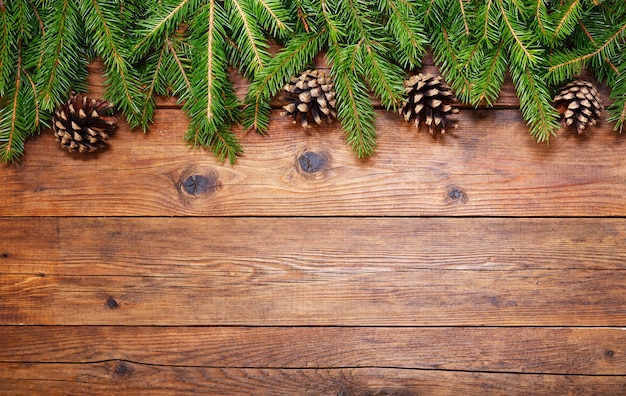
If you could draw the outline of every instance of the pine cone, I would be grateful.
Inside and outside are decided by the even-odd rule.
[[[291,82],[285,85],[284,89],[288,94],[286,99],[290,103],[282,107],[285,111],[280,114],[284,115],[288,115],[292,117],[295,124],[299,114],[301,123],[304,128],[309,128],[309,118],[312,118],[316,124],[321,124],[324,118],[328,122],[337,117],[336,107],[335,88],[330,78],[326,73],[316,70],[307,70],[298,77],[291,80]]]
[[[565,85],[554,99],[554,104],[558,111],[562,116],[566,126],[575,126],[578,133],[582,133],[588,125],[595,125],[601,114],[603,108],[600,95],[598,91],[592,83],[581,80],[575,80]]]
[[[62,146],[70,151],[87,152],[91,152],[105,145],[110,133],[115,129],[116,118],[105,114],[111,107],[111,103],[104,100],[91,99],[83,95],[73,92],[69,100],[58,108],[53,116],[53,129],[56,137],[61,142]]]
[[[400,111],[406,121],[415,120],[415,126],[419,128],[421,121],[429,126],[429,131],[432,136],[439,129],[441,134],[445,133],[445,128],[448,126],[456,127],[457,123],[447,119],[447,116],[458,113],[459,110],[451,105],[454,96],[449,86],[444,82],[442,77],[429,74],[420,74],[412,76],[404,82],[407,97]]]

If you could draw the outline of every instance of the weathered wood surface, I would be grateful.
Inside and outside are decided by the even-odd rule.
[[[190,148],[182,141],[188,123],[175,99],[161,99],[151,132],[130,131],[122,121],[107,150],[88,158],[63,153],[49,131],[28,142],[22,162],[0,166],[0,395],[170,394],[379,396],[388,395],[626,395],[626,139],[604,123],[580,136],[562,130],[548,145],[536,143],[521,120],[512,86],[508,82],[495,109],[462,109],[459,128],[435,139],[403,122],[394,114],[378,110],[378,150],[369,160],[355,160],[337,123],[305,132],[274,112],[267,137],[236,129],[246,151],[235,166],[219,163],[206,151]],[[90,92],[101,95],[100,64],[91,65]],[[235,76],[237,94],[243,98],[247,83]]]
[[[368,396],[457,395],[510,395],[514,394],[535,395],[621,395],[626,391],[626,384],[623,377],[606,376],[512,374],[480,373],[369,368],[333,369],[229,369],[130,364],[126,362],[111,361],[84,365],[66,364],[0,364],[0,393],[14,395],[53,394],[74,395],[97,394],[134,395],[140,394],[157,395],[203,394],[222,395],[307,395]],[[57,381],[61,376],[66,380]]]
[[[179,219],[156,218],[122,219],[55,219],[3,219],[3,228],[11,228],[2,244],[2,259],[12,271],[3,275],[0,289],[5,303],[0,309],[0,321],[5,324],[60,325],[287,325],[432,326],[453,325],[560,326],[623,326],[626,311],[625,222],[621,219],[447,219],[374,218],[340,219],[297,218],[276,220],[271,218]]]
[[[346,368],[369,367],[432,370],[564,375],[626,375],[626,330],[615,328],[465,328],[443,327],[406,328],[398,327],[149,327],[114,326],[97,327],[83,326],[27,326],[2,328],[3,347],[0,351],[0,363],[48,363],[85,364],[108,361],[125,361],[142,365],[187,366],[214,368]]]
[[[151,133],[131,132],[123,124],[112,140],[110,149],[93,157],[80,157],[63,151],[49,132],[27,144],[27,155],[19,164],[1,166],[0,213],[10,216],[162,216],[179,215],[202,216],[363,216],[379,215],[426,216],[626,216],[626,135],[615,134],[607,124],[580,136],[564,132],[548,145],[536,143],[528,133],[517,110],[466,110],[461,117],[462,128],[435,140],[426,132],[419,133],[390,113],[380,111],[378,120],[379,134],[377,155],[368,160],[358,160],[345,144],[343,135],[337,125],[304,132],[276,113],[268,136],[239,132],[246,153],[235,166],[218,164],[209,152],[188,147],[182,140],[188,123],[179,109],[161,109]]]

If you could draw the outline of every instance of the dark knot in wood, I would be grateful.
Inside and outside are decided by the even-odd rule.
[[[468,197],[464,190],[458,187],[450,187],[447,192],[447,197],[449,201],[454,202],[462,203],[466,203],[468,199]]]
[[[115,309],[119,307],[119,305],[115,299],[111,296],[107,299],[106,303],[106,307],[109,309]]]
[[[2,253],[1,257],[3,258],[7,258],[9,257],[9,253],[5,253],[7,252],[3,253]]]
[[[297,154],[295,164],[298,173],[308,180],[323,179],[327,176],[331,166],[331,156],[329,152],[323,149],[319,150],[304,149]]]
[[[210,195],[215,193],[221,185],[216,172],[212,171],[201,174],[196,173],[189,175],[182,175],[182,180],[179,185],[180,189],[185,195],[194,197]]]
[[[325,158],[317,153],[312,151],[306,151],[300,155],[298,159],[298,162],[302,170],[307,173],[313,173],[318,172],[327,166]]]
[[[114,370],[114,371],[116,375],[125,376],[130,375],[134,371],[132,367],[127,364],[122,362],[115,365]]]

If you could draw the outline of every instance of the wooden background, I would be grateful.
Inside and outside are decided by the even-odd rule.
[[[494,109],[461,109],[458,130],[435,138],[404,123],[396,114],[378,111],[378,154],[367,160],[355,160],[337,123],[305,132],[275,111],[268,136],[237,130],[246,153],[235,166],[216,162],[210,153],[183,144],[187,120],[173,100],[161,100],[151,132],[131,131],[122,121],[107,150],[90,157],[64,153],[49,130],[28,142],[23,161],[0,168],[0,395],[162,395],[179,394],[254,395],[508,395],[519,394],[626,395],[626,138],[604,122],[580,136],[562,129],[549,145],[536,143],[522,121],[510,82]],[[91,89],[94,96],[102,94],[99,64],[92,64]],[[236,87],[243,95],[245,83]]]

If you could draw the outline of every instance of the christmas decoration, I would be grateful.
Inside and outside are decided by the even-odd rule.
[[[579,0],[379,0],[350,1],[342,0],[161,0],[48,0],[0,0],[0,162],[16,161],[24,152],[24,140],[44,127],[50,127],[53,112],[72,88],[83,92],[86,84],[86,64],[98,56],[103,60],[107,87],[104,95],[126,119],[130,127],[147,130],[152,121],[157,95],[177,96],[190,122],[185,139],[192,146],[208,147],[218,159],[234,162],[243,150],[231,127],[237,123],[262,133],[268,129],[272,98],[299,72],[310,68],[315,57],[325,57],[336,92],[336,112],[347,142],[358,158],[372,155],[376,147],[376,109],[372,99],[388,110],[397,110],[402,104],[407,72],[416,73],[429,47],[436,65],[459,101],[476,106],[491,106],[497,101],[506,75],[510,75],[519,100],[521,113],[536,141],[547,141],[559,127],[559,114],[553,106],[553,89],[588,72],[610,89],[612,104],[607,108],[608,118],[620,132],[626,120],[626,57],[622,55],[626,41],[626,3],[622,0],[583,1]],[[242,104],[237,98],[229,73],[234,68],[251,82]],[[272,41],[280,42],[280,51],[271,56]]]
[[[309,117],[318,125],[324,120],[329,121],[337,117],[336,106],[336,94],[333,83],[326,73],[315,70],[308,70],[295,79],[295,77],[283,88],[288,94],[286,99],[289,103],[282,108],[286,111],[282,114],[292,116],[295,124],[299,117],[303,128],[310,128]]]
[[[116,118],[106,115],[111,108],[111,103],[104,100],[91,99],[83,95],[72,92],[72,95],[68,101],[57,109],[53,117],[53,126],[54,134],[61,143],[62,146],[70,151],[85,152],[92,152],[105,145],[110,134],[115,128]]]
[[[574,126],[579,134],[583,132],[588,125],[595,125],[600,116],[603,109],[600,94],[592,83],[582,80],[575,80],[565,85],[554,99],[554,104],[558,111],[562,116],[566,126]]]
[[[458,113],[458,109],[451,105],[454,96],[449,87],[443,80],[441,76],[419,73],[421,74],[411,76],[404,84],[408,96],[399,112],[407,122],[414,120],[415,126],[419,128],[421,122],[427,125],[432,136],[437,130],[443,134],[446,130],[446,126],[451,126],[456,127],[456,123],[448,120],[447,115]]]

